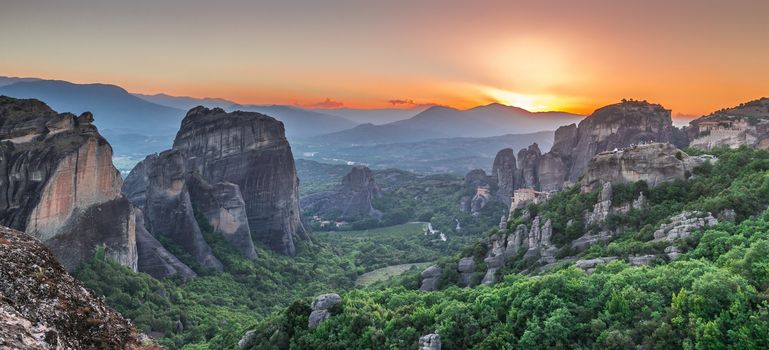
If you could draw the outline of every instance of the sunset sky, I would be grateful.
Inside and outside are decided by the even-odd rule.
[[[115,83],[133,92],[227,98],[243,103],[268,103],[357,107],[390,107],[395,100],[417,104],[434,103],[464,108],[496,101],[533,110],[561,110],[584,113],[626,97],[658,102],[680,114],[699,115],[769,94],[769,1],[419,1],[311,1],[95,0],[0,0],[0,75],[38,77],[79,82]]]

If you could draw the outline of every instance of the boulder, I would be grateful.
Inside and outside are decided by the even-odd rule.
[[[677,239],[684,239],[690,236],[692,232],[709,227],[714,226],[718,224],[718,220],[713,217],[711,213],[704,213],[696,211],[685,211],[670,218],[670,223],[662,224],[659,229],[654,232],[654,241],[660,241],[664,240],[672,242]]]
[[[421,281],[420,291],[432,291],[437,289],[438,280],[443,270],[437,265],[432,265],[426,269],[421,273],[422,283]]]
[[[441,343],[439,334],[435,333],[431,333],[420,337],[419,340],[419,350],[441,350]]]
[[[335,293],[319,295],[313,302],[311,306],[312,311],[308,319],[308,327],[313,328],[319,324],[332,316],[330,309],[342,303],[341,297]]]

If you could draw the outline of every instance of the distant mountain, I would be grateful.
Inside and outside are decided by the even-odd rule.
[[[173,96],[161,93],[162,94],[147,95],[145,94],[133,93],[133,95],[145,100],[153,103],[186,111],[198,106],[202,106],[210,108],[220,108],[229,110],[231,106],[238,104],[235,102],[220,98],[198,98],[183,96]]]
[[[343,117],[361,124],[368,123],[378,125],[390,123],[401,120],[404,120],[412,117],[428,108],[427,105],[423,107],[417,107],[406,109],[389,108],[375,109],[362,109],[344,108],[320,110],[314,109],[307,109]]]
[[[549,131],[527,134],[513,134],[481,138],[438,138],[416,142],[363,144],[351,147],[298,143],[293,145],[295,157],[314,160],[325,163],[346,164],[362,164],[374,169],[396,168],[424,174],[439,173],[451,173],[464,175],[467,171],[480,168],[490,170],[495,156],[498,150],[504,148],[522,149],[535,142],[544,150],[549,150],[553,144],[554,132]]]
[[[395,122],[390,124],[413,129],[427,129],[450,136],[461,137],[484,137],[495,136],[513,133],[528,133],[556,129],[560,126],[578,122],[582,119],[582,116],[561,112],[530,112],[521,108],[503,105],[498,103],[493,103],[488,105],[481,106],[466,110],[462,110],[441,106],[433,106],[409,119]]]
[[[20,82],[35,81],[39,80],[41,79],[35,78],[28,78],[14,77],[10,77],[0,76],[0,87],[9,85]]]
[[[228,108],[231,110],[235,109],[245,111],[257,112],[271,116],[283,122],[286,130],[286,136],[292,143],[296,139],[306,138],[338,131],[354,127],[357,123],[348,119],[341,117],[295,107],[282,105],[270,105],[266,106],[258,105],[235,105]]]
[[[349,146],[353,145],[386,144],[391,143],[414,142],[428,139],[445,138],[447,135],[435,132],[428,129],[414,129],[393,124],[377,125],[369,123],[356,126],[354,128],[314,137],[308,140],[308,142],[326,145],[342,145]]]
[[[33,80],[17,82],[0,88],[0,95],[5,95],[17,98],[33,98],[43,101],[55,110],[64,110],[77,114],[87,111],[91,112],[96,116],[95,124],[102,130],[109,130],[122,133],[139,133],[147,135],[174,135],[179,126],[181,121],[185,114],[184,110],[163,106],[149,102],[132,95],[122,88],[114,85],[102,84],[76,84],[64,81],[52,80]]]

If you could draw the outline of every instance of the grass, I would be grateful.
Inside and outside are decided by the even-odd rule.
[[[413,268],[420,270],[426,268],[432,263],[427,262],[425,263],[413,263],[394,265],[374,270],[360,275],[356,280],[355,285],[361,287],[367,287],[375,283],[388,280],[393,277],[399,276],[405,272]]]

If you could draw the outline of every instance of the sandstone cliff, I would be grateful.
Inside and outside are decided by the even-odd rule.
[[[358,219],[368,217],[381,218],[381,212],[374,208],[372,204],[373,200],[381,196],[381,191],[374,179],[373,174],[369,168],[364,166],[355,166],[343,178],[338,188],[332,191],[312,194],[301,199],[301,203],[303,211],[331,217],[350,219]]]
[[[175,139],[173,149],[146,159],[130,173],[123,191],[138,207],[146,207],[145,214],[148,228],[154,235],[165,234],[187,250],[202,264],[216,268],[220,266],[201,234],[192,208],[200,210],[199,214],[207,220],[215,233],[221,234],[247,258],[255,258],[255,253],[248,241],[255,240],[282,254],[295,255],[295,239],[310,239],[301,223],[298,196],[298,180],[290,147],[285,137],[282,123],[270,117],[257,113],[237,111],[229,114],[218,108],[212,109],[197,107],[188,112]],[[167,218],[174,218],[176,224],[167,224]]]
[[[0,297],[0,349],[160,349],[137,331],[130,322],[106,305],[103,300],[95,295],[67,273],[47,248],[28,235],[5,227],[0,227]]]
[[[78,117],[68,113],[58,114],[42,102],[35,100],[22,100],[0,97],[0,180],[0,224],[25,231],[50,247],[62,264],[70,271],[92,256],[97,246],[104,246],[107,256],[136,271],[138,258],[135,237],[134,217],[130,204],[120,194],[122,179],[112,163],[112,148],[92,124],[93,116],[87,112]]]

